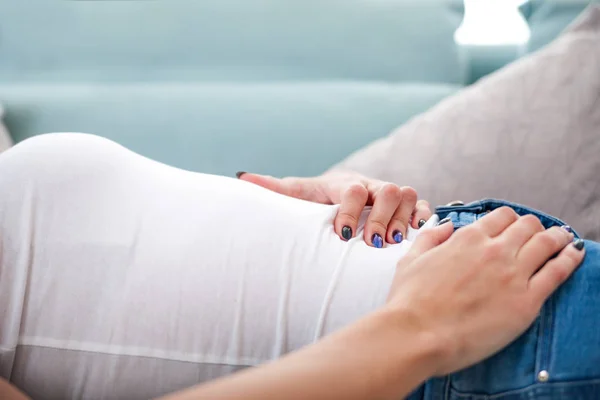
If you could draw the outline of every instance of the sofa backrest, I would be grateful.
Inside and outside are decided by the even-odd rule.
[[[308,175],[318,173],[353,150],[377,138],[461,87],[463,75],[453,36],[463,17],[462,0],[130,0],[96,1],[0,0],[0,101],[6,109],[5,122],[16,141],[49,131],[84,131],[109,137],[147,156],[184,168],[231,175],[238,168],[280,175]],[[532,26],[532,48],[538,47],[556,35],[585,5],[586,0],[534,0],[523,9]]]

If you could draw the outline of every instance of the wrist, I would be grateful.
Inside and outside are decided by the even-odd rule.
[[[403,359],[410,359],[410,364],[409,368],[413,369],[422,381],[438,375],[451,349],[446,336],[423,325],[417,311],[404,309],[387,305],[373,316],[380,320],[380,324],[385,324],[390,336],[395,337],[396,343],[401,343],[403,346],[396,346],[391,349],[390,354],[401,363]]]
[[[420,329],[413,322],[411,313],[406,313],[388,307],[384,307],[342,330],[327,337],[313,348],[320,356],[337,362],[334,369],[343,375],[345,380],[350,379],[351,383],[347,383],[347,389],[356,394],[361,392],[369,395],[369,398],[393,399],[406,397],[428,379],[434,376],[439,369],[438,357],[443,351],[443,347],[437,341],[435,335]]]

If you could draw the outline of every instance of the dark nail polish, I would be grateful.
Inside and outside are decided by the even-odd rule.
[[[420,219],[418,223],[418,227],[421,228],[424,224],[425,226],[426,221],[427,220],[421,219]]]
[[[403,235],[402,234],[399,230],[395,230],[392,235],[395,242],[397,243],[401,243],[403,239]]]
[[[568,225],[564,225],[560,227],[570,233],[573,233],[572,228]]]
[[[445,218],[441,220],[440,220],[437,225],[438,226],[445,224],[451,221],[451,219],[449,218]]]
[[[577,250],[581,251],[584,247],[584,241],[581,239],[577,239],[574,243],[573,241],[573,245]]]
[[[348,226],[343,226],[342,230],[341,231],[342,237],[347,241],[351,239],[352,237],[352,229]]]
[[[236,177],[239,179],[242,175],[246,173],[245,171],[239,171],[237,172],[236,173]]]
[[[381,236],[377,233],[374,233],[372,237],[372,243],[374,247],[378,248],[382,248],[383,246],[383,240]]]

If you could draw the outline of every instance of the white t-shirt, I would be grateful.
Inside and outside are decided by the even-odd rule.
[[[385,302],[398,259],[406,252],[417,232],[411,229],[403,243],[379,249],[367,246],[361,237],[366,210],[355,238],[345,243],[332,231],[337,208],[286,197],[236,179],[184,171],[144,158],[106,139],[84,134],[53,134],[31,138],[0,155],[0,374],[37,399],[100,398],[143,399],[160,395],[273,359],[303,346],[360,318]]]

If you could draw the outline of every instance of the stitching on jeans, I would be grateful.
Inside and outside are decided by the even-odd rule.
[[[535,383],[525,387],[493,394],[476,394],[465,392],[461,392],[451,387],[452,396],[456,397],[463,398],[469,398],[472,400],[491,400],[500,399],[505,396],[524,394],[535,390],[536,389],[552,389],[561,390],[574,388],[583,386],[596,385],[600,386],[600,378],[593,378],[595,379],[590,379],[578,381],[562,381],[547,383]]]

